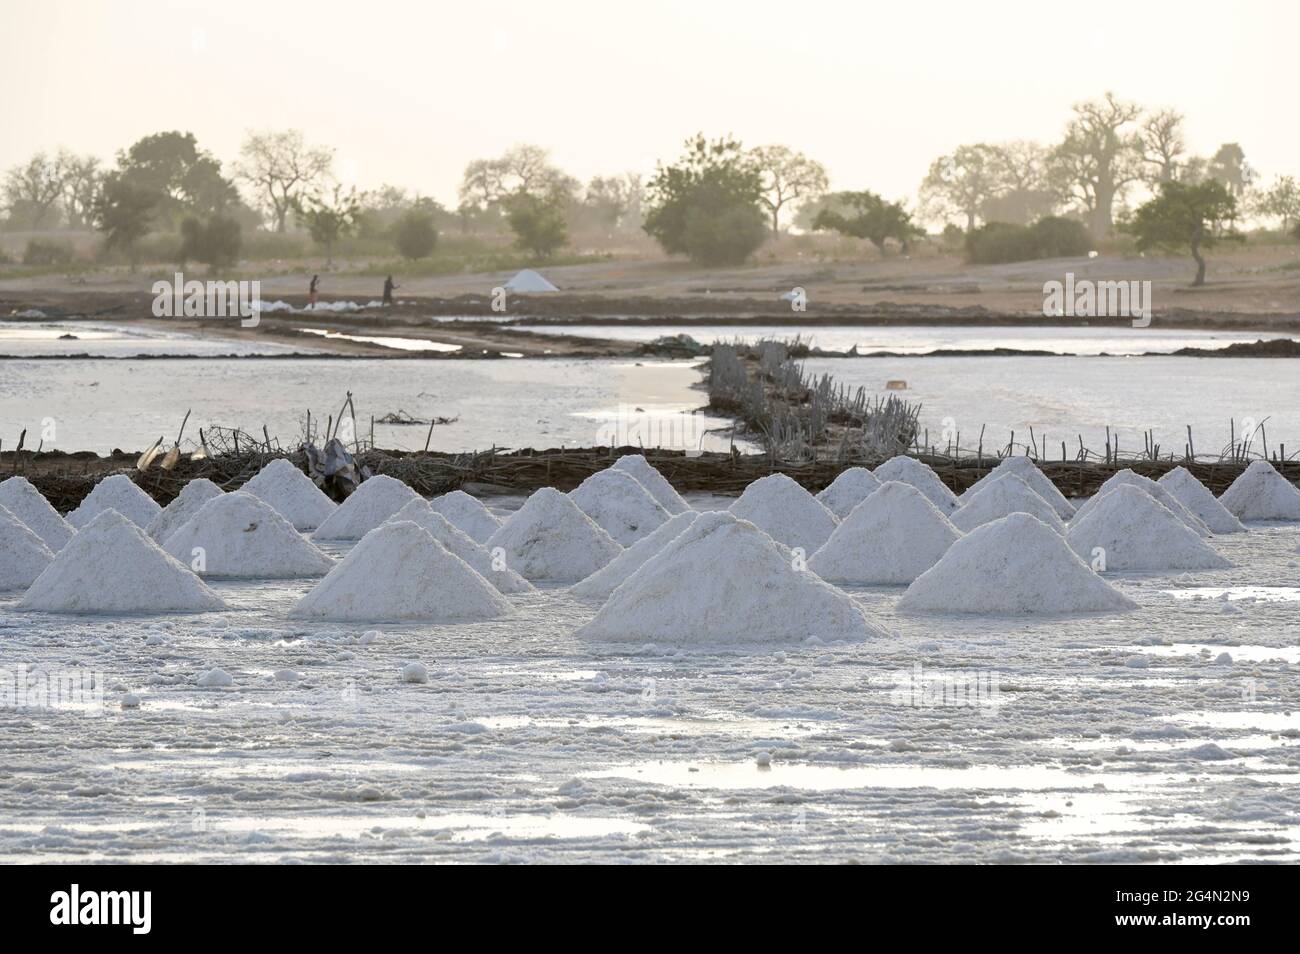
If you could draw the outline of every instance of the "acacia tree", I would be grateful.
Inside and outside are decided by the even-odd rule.
[[[288,214],[298,208],[301,198],[317,189],[329,177],[333,161],[333,149],[307,145],[300,130],[268,131],[248,134],[241,148],[241,160],[236,167],[236,175],[254,190],[256,202],[275,224],[275,232],[284,233]]]
[[[1132,128],[1142,114],[1137,104],[1123,102],[1107,91],[1103,100],[1077,104],[1073,107],[1074,117],[1068,125],[1064,139],[1053,152],[1053,174],[1063,194],[1079,202],[1088,213],[1094,237],[1105,237],[1113,229],[1113,208],[1116,200],[1130,184],[1140,180],[1143,172],[1141,141]]]
[[[1270,188],[1259,190],[1255,195],[1252,205],[1252,211],[1261,216],[1280,219],[1281,231],[1287,232],[1295,225],[1300,225],[1300,183],[1294,176],[1278,176]]]
[[[66,171],[61,154],[52,157],[43,152],[38,152],[25,163],[14,166],[5,175],[3,190],[6,203],[12,214],[22,211],[29,217],[30,227],[37,231],[41,230],[48,216],[63,193],[66,180]]]
[[[780,219],[782,208],[793,202],[804,202],[819,197],[828,190],[828,178],[825,168],[819,163],[783,145],[759,146],[749,151],[749,156],[762,178],[760,200],[770,214],[773,235],[780,233]]]
[[[1237,213],[1237,200],[1221,182],[1210,180],[1194,185],[1173,181],[1160,183],[1158,195],[1138,208],[1125,229],[1136,236],[1138,250],[1161,248],[1173,251],[1188,250],[1198,266],[1193,286],[1205,284],[1206,262],[1201,252],[1224,241],[1243,241],[1244,237],[1231,227]]]
[[[119,170],[106,175],[94,201],[92,217],[97,228],[105,234],[104,247],[109,250],[123,251],[134,268],[136,243],[147,233],[159,198],[158,194],[140,187],[127,180]]]
[[[891,203],[871,191],[833,193],[829,198],[833,201],[819,212],[813,224],[815,230],[833,230],[845,235],[867,239],[883,254],[889,239],[894,239],[906,250],[912,240],[925,233],[912,222],[910,215],[900,203]]]
[[[932,163],[920,189],[921,200],[928,215],[936,218],[965,217],[967,231],[974,228],[987,202],[999,193],[998,174],[1000,158],[996,148],[986,143],[958,146],[952,154],[940,157]]]
[[[362,206],[354,187],[345,192],[340,184],[335,184],[330,192],[318,192],[305,196],[295,204],[300,223],[308,230],[312,240],[326,249],[326,267],[332,266],[332,253],[337,240],[353,232],[362,213]]]

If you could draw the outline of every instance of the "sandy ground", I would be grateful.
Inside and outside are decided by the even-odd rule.
[[[0,599],[5,665],[101,670],[107,705],[0,710],[0,861],[321,861],[482,861],[1216,862],[1300,861],[1300,781],[1296,526],[1289,524],[1214,541],[1238,567],[1217,572],[1118,579],[1142,608],[1128,615],[1045,620],[897,616],[895,587],[852,591],[889,637],[868,643],[819,642],[736,651],[649,645],[630,649],[583,643],[573,633],[596,609],[553,589],[512,599],[520,615],[513,621],[462,626],[381,626],[369,645],[357,640],[370,627],[291,623],[284,614],[309,584],[217,584],[232,610],[190,618],[71,618],[21,614]],[[908,681],[973,677],[996,689],[975,706],[927,703],[899,690]],[[216,665],[235,676],[231,689],[200,689],[194,679]],[[428,666],[428,684],[401,683],[398,670],[411,660]],[[119,708],[128,689],[141,697],[140,709]]]

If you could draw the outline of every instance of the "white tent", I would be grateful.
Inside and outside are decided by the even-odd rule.
[[[524,269],[517,273],[504,287],[507,291],[517,293],[546,293],[560,291],[557,287],[537,272],[530,269]]]

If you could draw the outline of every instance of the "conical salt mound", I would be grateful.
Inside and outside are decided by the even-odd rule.
[[[0,482],[0,503],[37,534],[53,552],[57,552],[70,540],[75,530],[25,477],[15,476]]]
[[[1255,460],[1234,481],[1219,499],[1220,503],[1240,520],[1268,520],[1289,521],[1300,520],[1300,492],[1266,460]]]
[[[659,470],[649,463],[643,455],[624,455],[613,465],[613,469],[624,471],[633,476],[660,505],[672,516],[692,509]]]
[[[87,525],[102,512],[113,509],[143,529],[162,511],[160,505],[144,492],[127,475],[118,474],[107,477],[100,481],[82,501],[79,507],[68,514],[67,521],[78,530]]]
[[[224,610],[225,602],[196,575],[164,551],[134,523],[112,509],[105,510],[78,531],[28,589],[16,607],[23,610],[57,613],[90,614],[192,612]]]
[[[459,490],[455,490],[435,498],[429,502],[431,509],[442,516],[477,542],[484,543],[501,527],[502,521],[492,514],[483,503],[471,495]]]
[[[832,483],[816,495],[816,498],[842,521],[860,503],[881,486],[881,481],[868,469],[861,467],[851,467],[841,472]]]
[[[937,564],[914,581],[896,605],[899,612],[946,613],[975,613],[1000,615],[1055,614],[1128,611],[1137,605],[1100,577],[1072,551],[1060,534],[1029,514],[1014,513],[999,520],[982,525],[955,543]]]
[[[959,499],[963,501],[967,500],[991,481],[1009,473],[1019,477],[1045,501],[1052,506],[1057,516],[1062,520],[1069,520],[1074,514],[1076,509],[1054,484],[1028,456],[1011,456],[1004,459],[987,474],[965,491]]]
[[[1163,487],[1188,510],[1205,524],[1215,534],[1245,532],[1246,528],[1199,480],[1184,467],[1179,466],[1163,475],[1156,482]]]
[[[171,534],[198,513],[205,503],[212,499],[223,495],[224,491],[212,481],[205,478],[198,478],[189,481],[180,492],[150,523],[146,528],[146,532],[160,545],[164,545]]]
[[[1106,493],[1117,487],[1125,485],[1135,486],[1143,490],[1176,515],[1183,523],[1202,537],[1209,537],[1211,533],[1208,527],[1185,507],[1164,487],[1157,482],[1126,468],[1117,472],[1105,481],[1089,499],[1077,511],[1071,523],[1078,522],[1087,515]]]
[[[247,492],[237,491],[210,500],[202,506],[196,515],[172,533],[163,546],[168,553],[203,576],[212,577],[275,579],[320,576],[329,572],[336,562],[312,544],[266,502]]]
[[[633,476],[624,471],[611,468],[590,476],[569,494],[574,503],[621,545],[629,546],[656,529],[669,519],[670,515]]]
[[[1086,515],[1072,522],[1065,540],[1079,556],[1100,571],[1155,572],[1171,570],[1194,570],[1227,568],[1233,565],[1220,555],[1174,514],[1139,486],[1121,485],[1112,489],[1099,499]]]
[[[26,589],[54,559],[54,553],[35,532],[4,506],[0,505],[0,592]]]
[[[605,599],[627,578],[689,527],[699,515],[694,510],[675,515],[652,533],[638,541],[602,568],[570,588],[570,594],[586,599]]]
[[[449,623],[494,619],[512,615],[513,609],[497,589],[415,523],[408,521],[384,524],[366,535],[290,612],[290,617],[345,621],[394,622],[416,620]]]
[[[1056,510],[1020,477],[1010,470],[978,487],[971,496],[963,498],[963,503],[951,518],[954,525],[963,532],[968,532],[976,527],[1016,512],[1025,512],[1037,518],[1061,534],[1065,534],[1065,527]]]
[[[667,643],[745,644],[803,641],[815,637],[823,641],[860,639],[884,634],[869,623],[852,598],[808,571],[797,568],[771,539],[754,525],[725,511],[698,515],[693,524],[621,584],[591,622],[577,631],[579,636],[596,640]]]
[[[855,508],[835,530],[822,548],[812,555],[808,568],[829,582],[858,585],[909,583],[936,563],[961,535],[944,514],[913,486],[897,481],[888,481]]]
[[[530,592],[535,589],[529,582],[505,565],[504,559],[496,562],[488,549],[455,526],[441,514],[433,511],[427,502],[422,499],[411,501],[385,523],[411,521],[423,528],[450,552],[461,559],[502,593]]]
[[[412,488],[400,480],[384,475],[375,475],[363,481],[343,503],[318,526],[312,537],[317,540],[357,540],[380,525],[410,501],[422,499]]]
[[[916,459],[902,455],[898,455],[874,469],[874,475],[881,482],[898,481],[910,484],[918,489],[939,509],[946,514],[953,512],[958,506],[957,497],[942,481],[930,467]]]
[[[778,542],[788,547],[803,549],[805,557],[811,555],[825,543],[838,524],[834,514],[794,480],[783,474],[771,474],[749,484],[741,495],[729,508],[729,512],[736,517],[753,523]]]
[[[507,566],[528,580],[572,583],[591,575],[623,552],[623,548],[576,505],[568,495],[550,487],[538,489],[487,541],[489,552],[501,547]]]
[[[308,477],[287,459],[279,458],[272,461],[240,488],[269,504],[299,531],[313,531],[337,509],[337,505]]]

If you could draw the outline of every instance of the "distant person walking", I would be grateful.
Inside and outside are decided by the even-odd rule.
[[[317,293],[319,281],[319,276],[314,274],[309,284],[308,307],[314,310],[317,302]]]
[[[392,275],[388,275],[385,280],[383,287],[382,302],[384,306],[391,306],[393,303],[393,291],[400,287],[394,283]]]

